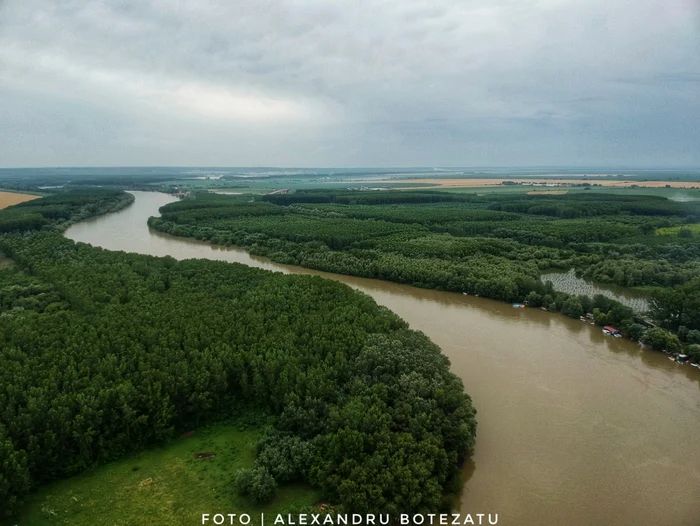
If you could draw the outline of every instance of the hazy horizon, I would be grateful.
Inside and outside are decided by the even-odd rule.
[[[401,170],[422,172],[449,173],[453,172],[476,173],[485,170],[522,172],[539,171],[572,171],[596,173],[618,172],[622,173],[639,172],[680,172],[687,171],[700,173],[700,165],[652,166],[616,165],[522,165],[500,166],[495,165],[473,166],[437,166],[433,165],[419,166],[345,166],[263,165],[248,166],[242,165],[219,166],[215,165],[120,165],[116,164],[96,166],[87,165],[57,166],[0,166],[0,172],[16,171],[85,170],[258,170],[282,170],[317,171],[342,170],[355,171],[366,170],[383,172]]]
[[[119,0],[52,2],[45,0],[4,0],[0,10],[0,167],[239,167],[510,168],[569,167],[690,169],[700,165],[700,4],[695,0],[641,0],[632,4],[624,0],[463,0],[360,0],[351,4],[316,0],[148,1],[136,4]]]

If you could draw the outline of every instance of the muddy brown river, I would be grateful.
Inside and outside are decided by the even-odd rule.
[[[464,486],[460,501],[461,513],[499,513],[499,525],[634,526],[700,526],[700,370],[669,361],[663,354],[641,349],[636,343],[604,335],[597,326],[534,309],[515,309],[505,303],[453,293],[437,292],[381,281],[326,273],[274,263],[241,250],[212,246],[206,243],[169,236],[150,230],[145,221],[163,205],[176,199],[166,194],[135,192],[136,202],[124,211],[76,224],[65,233],[68,238],[106,248],[180,259],[202,258],[241,263],[267,270],[318,275],[344,283],[366,293],[430,337],[451,360],[453,372],[461,377],[478,410],[478,432],[476,449],[464,472]]]

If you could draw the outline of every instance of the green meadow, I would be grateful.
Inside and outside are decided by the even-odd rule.
[[[320,496],[308,486],[294,485],[280,487],[274,500],[265,506],[254,506],[237,494],[233,480],[237,470],[253,466],[256,444],[261,434],[261,429],[234,425],[217,425],[197,431],[194,437],[177,439],[162,447],[147,450],[129,458],[99,467],[87,473],[42,487],[28,497],[21,515],[5,525],[32,526],[66,525],[79,526],[109,525],[114,526],[147,524],[158,525],[200,525],[202,513],[246,513],[251,516],[252,524],[257,524],[261,512],[272,515],[294,507],[311,506]],[[207,458],[196,458],[202,453],[215,455]]]
[[[700,236],[700,223],[695,223],[693,224],[688,224],[680,226],[670,227],[657,229],[656,233],[659,235],[670,236],[678,236],[680,229],[689,230],[692,234],[693,237]]]

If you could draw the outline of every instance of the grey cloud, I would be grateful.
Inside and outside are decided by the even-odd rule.
[[[640,1],[612,0],[365,0],[342,2],[316,0],[150,1],[5,0],[0,6],[0,160],[4,166],[70,164],[310,165],[629,164],[700,164],[700,131],[691,122],[700,118],[699,6],[694,0]]]

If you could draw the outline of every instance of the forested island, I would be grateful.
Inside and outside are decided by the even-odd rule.
[[[332,272],[388,280],[422,287],[477,295],[509,302],[519,302],[577,318],[590,314],[600,326],[614,325],[628,337],[647,343],[655,349],[687,353],[694,362],[700,361],[700,240],[692,231],[700,219],[698,203],[673,201],[655,196],[577,193],[562,195],[495,194],[483,195],[427,191],[370,192],[313,190],[253,197],[199,193],[161,208],[161,217],[148,220],[152,228],[178,236],[192,237],[218,244],[248,247],[251,253],[279,262]],[[573,270],[590,281],[645,289],[652,293],[651,311],[644,316],[602,294],[592,297],[557,292],[539,277],[547,269]]]
[[[0,508],[7,517],[19,508],[25,494],[40,485],[73,475],[210,423],[235,417],[244,404],[274,421],[259,444],[256,465],[230,479],[230,490],[242,492],[254,503],[269,501],[280,484],[303,480],[319,490],[327,500],[347,511],[397,513],[426,512],[449,509],[460,484],[460,467],[475,444],[475,411],[460,379],[449,371],[449,361],[425,335],[408,329],[405,322],[367,296],[338,283],[315,277],[291,276],[220,262],[153,257],[108,251],[70,241],[57,234],[69,223],[120,208],[130,201],[128,194],[105,189],[61,193],[0,211],[0,248],[4,256],[0,277]]]

